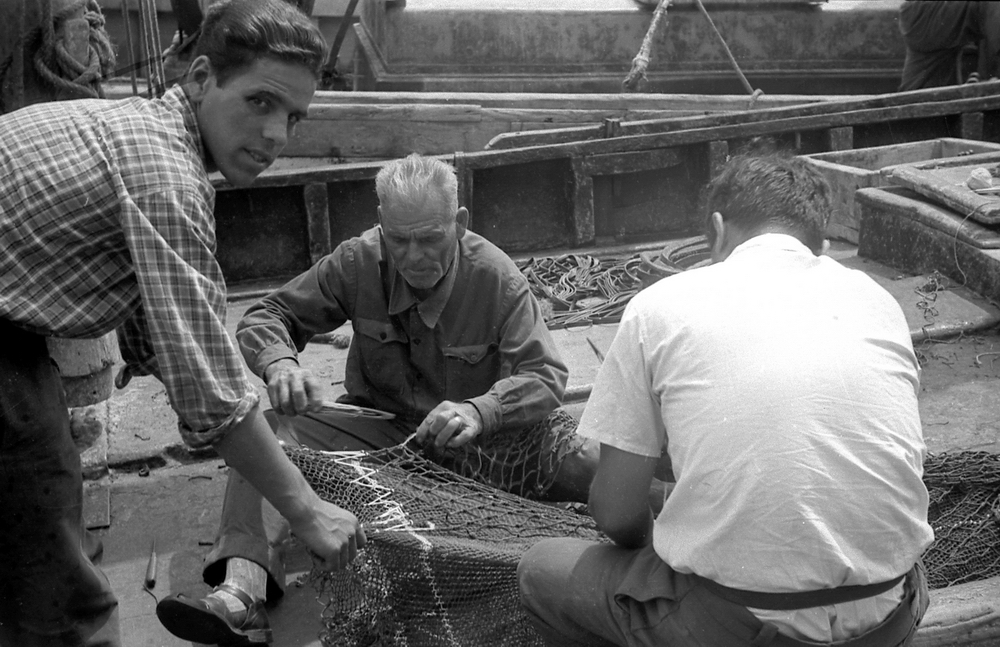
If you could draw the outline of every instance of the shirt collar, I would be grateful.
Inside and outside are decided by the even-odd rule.
[[[201,159],[206,160],[204,145],[198,124],[194,106],[184,90],[182,85],[178,84],[168,89],[160,99],[166,105],[180,114],[185,128],[192,138],[192,145]]]
[[[427,299],[419,300],[401,274],[396,271],[391,255],[385,252],[384,245],[382,249],[385,262],[391,277],[388,311],[389,315],[399,315],[415,305],[424,324],[429,328],[434,328],[450,298],[456,280],[460,255],[461,241],[459,240],[455,253],[449,268],[444,276]]]
[[[778,250],[783,250],[787,251],[813,253],[802,242],[792,235],[777,233],[764,233],[753,237],[745,241],[736,247],[729,256],[731,258],[742,253],[751,252],[757,249]]]

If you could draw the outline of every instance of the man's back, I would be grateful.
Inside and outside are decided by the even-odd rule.
[[[193,113],[179,88],[160,100],[85,100],[34,105],[2,117],[5,136],[0,143],[0,162],[6,170],[0,187],[0,294],[0,314],[26,327],[63,336],[92,336],[112,330],[138,305],[139,295],[133,269],[135,220],[149,220],[153,228],[168,228],[167,213],[192,228],[204,245],[214,249],[214,232],[210,218],[214,194],[203,166]],[[174,203],[192,208],[168,210]]]
[[[651,419],[627,425],[665,432],[677,483],[658,518],[653,542],[658,554],[677,571],[690,571],[732,587],[761,591],[806,590],[885,581],[907,570],[932,538],[926,519],[927,495],[920,479],[924,451],[916,399],[918,368],[903,315],[893,298],[862,273],[848,270],[827,257],[816,257],[791,236],[762,235],[742,244],[725,262],[663,280],[636,297],[618,338],[645,354],[648,384],[645,403],[616,403],[622,410],[647,410]]]

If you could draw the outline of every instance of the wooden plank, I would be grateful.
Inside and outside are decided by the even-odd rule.
[[[854,148],[854,133],[852,127],[838,127],[827,130],[827,146],[830,151],[837,151],[850,150]]]
[[[588,156],[651,150],[733,139],[745,139],[757,136],[822,129],[934,117],[960,113],[977,106],[1000,109],[1000,94],[988,97],[976,97],[955,101],[912,104],[839,113],[801,116],[790,118],[645,135],[633,135],[593,141],[582,141],[517,149],[468,152],[466,160],[470,168],[483,168],[576,156]],[[285,186],[310,182],[356,179],[366,179],[374,176],[381,164],[376,161],[350,164],[319,164],[306,170],[279,169],[266,171],[255,181],[255,186]],[[220,189],[229,188],[227,183],[219,177],[213,183]],[[1000,83],[973,85],[995,85],[1000,90]]]
[[[982,112],[970,112],[961,114],[960,123],[960,137],[966,139],[982,139],[984,130],[984,116]]]
[[[910,189],[957,212],[960,216],[969,218],[983,224],[990,225],[1000,223],[1000,197],[980,195],[968,188],[964,182],[972,170],[980,166],[976,164],[944,168],[920,169],[907,165],[895,167],[889,174],[890,181]]]
[[[984,580],[951,586],[930,591],[930,605],[912,643],[913,647],[936,647],[976,645],[988,646],[1000,644],[1000,577],[993,577]]]
[[[505,132],[510,128],[508,124],[485,122],[421,122],[399,121],[331,121],[307,120],[300,123],[293,138],[287,145],[283,155],[297,157],[335,157],[347,161],[376,158],[386,159],[405,156],[410,153],[433,154],[451,153],[457,150],[481,150],[488,139],[500,132]]]
[[[311,262],[315,263],[332,251],[327,187],[326,183],[311,183],[305,185],[303,189],[309,240],[309,251]]]
[[[482,110],[473,118],[445,111],[435,114],[433,110],[408,117],[405,110],[375,110],[394,106],[365,106],[364,110],[354,110],[349,106],[334,106],[332,110],[315,109],[315,115],[299,123],[283,155],[296,157],[389,158],[417,151],[427,154],[449,153],[458,150],[468,151],[484,149],[491,139],[508,132],[551,128],[554,124],[597,123],[607,118],[631,119],[640,117],[626,111]],[[643,115],[654,114],[665,115],[663,111],[646,111]]]
[[[266,171],[255,180],[251,188],[293,186],[312,183],[344,182],[374,179],[380,169],[386,164],[387,160],[351,163],[332,163],[312,165],[306,168],[289,168]],[[221,191],[239,189],[230,184],[221,174],[213,173],[210,178],[214,187]]]
[[[756,120],[749,122],[656,133],[624,136],[612,139],[577,141],[505,150],[490,150],[470,154],[470,162],[483,165],[515,163],[575,155],[587,155],[670,147],[724,139],[746,139],[751,137],[779,133],[791,133],[865,124],[877,124],[959,114],[968,110],[1000,109],[1000,95],[943,102],[920,103],[826,114],[808,115],[770,120]],[[642,121],[622,124],[623,130]]]
[[[996,107],[996,102],[990,101],[1000,90],[1000,81],[992,81],[984,83],[878,95],[867,98],[817,102],[793,106],[741,111],[701,117],[690,117],[662,120],[636,121],[623,124],[622,135],[654,134],[687,129],[695,129],[755,122],[863,111],[906,106],[957,101],[968,101],[955,113],[986,110],[988,106]],[[507,149],[594,139],[601,137],[601,126],[591,126],[548,130],[500,135],[488,144],[491,149]],[[974,99],[984,99],[981,107]]]
[[[654,149],[656,150],[618,154],[596,155],[582,158],[579,163],[582,170],[589,175],[611,175],[636,172],[664,168],[681,164],[685,158],[678,149]]]
[[[642,120],[665,119],[705,115],[705,110],[661,109],[638,109],[626,107],[619,109],[581,109],[519,108],[482,108],[483,119],[510,123],[536,123],[545,128],[552,128],[554,124],[589,124],[601,123],[606,119],[614,119],[635,121]],[[712,112],[724,112],[716,107]]]
[[[906,166],[920,170],[943,169],[947,168],[973,166],[995,166],[1000,164],[1000,150],[989,151],[951,157],[930,159],[924,161],[903,163],[899,163],[884,167],[880,170],[887,178],[894,169],[900,166]],[[987,142],[978,142],[976,144],[991,145]]]
[[[926,201],[917,193],[905,187],[862,188],[855,192],[855,200],[859,206],[866,206],[872,209],[890,210],[941,232],[946,236],[980,249],[1000,249],[1000,234],[954,212]]]
[[[363,91],[341,92],[317,91],[313,99],[313,104],[379,104],[400,103],[473,104],[484,108],[576,110],[675,110],[699,112],[738,111],[747,110],[750,98],[743,94],[735,94],[589,93],[503,92],[451,92]],[[854,100],[869,98],[873,95],[828,95],[766,94],[758,98],[756,105],[759,109],[819,102]],[[114,87],[107,92],[115,93]]]
[[[329,121],[370,120],[375,121],[458,122],[477,122],[483,119],[481,106],[466,104],[411,104],[407,105],[391,104],[370,104],[330,105],[312,103],[309,109],[308,120]]]
[[[571,161],[573,180],[573,242],[577,245],[582,245],[593,241],[595,237],[594,208],[594,191],[592,175],[587,171],[585,162],[580,157],[574,157]]]

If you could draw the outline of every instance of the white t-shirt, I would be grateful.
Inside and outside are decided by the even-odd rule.
[[[928,493],[921,479],[925,452],[917,404],[919,369],[905,319],[895,299],[862,272],[848,269],[828,257],[817,257],[791,235],[763,234],[743,243],[723,262],[663,279],[632,298],[600,371],[577,433],[634,454],[655,457],[668,450],[677,482],[654,525],[653,548],[676,571],[694,573],[731,587],[766,592],[809,590],[883,582],[907,572],[934,538],[927,519]],[[754,612],[815,640],[825,640],[801,612]],[[900,600],[901,587],[882,595],[884,617]],[[858,618],[863,630],[882,619]],[[847,604],[851,609],[867,608],[863,602]]]

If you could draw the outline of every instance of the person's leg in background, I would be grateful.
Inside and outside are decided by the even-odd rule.
[[[87,553],[100,554],[99,541],[84,530],[82,520],[82,482],[80,456],[70,434],[68,410],[59,373],[49,356],[44,338],[0,320],[0,507],[0,593],[0,646],[11,647],[82,645],[118,646],[120,641],[116,614],[117,602],[104,575]]]
[[[900,5],[899,26],[906,50],[901,82],[899,90],[903,91],[959,84],[957,70],[957,58],[963,46],[975,39],[969,30],[970,17],[978,3],[964,0],[908,0]]]

